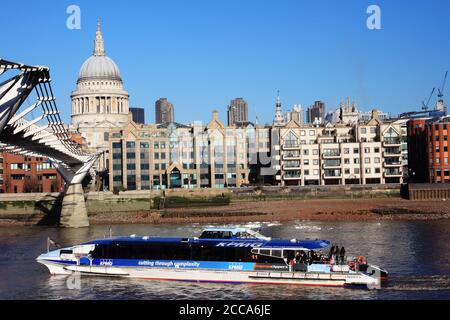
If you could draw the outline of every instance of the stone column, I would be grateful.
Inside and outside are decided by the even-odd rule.
[[[81,183],[77,184],[69,184],[66,189],[62,205],[60,220],[60,225],[63,227],[75,228],[88,227],[89,223],[83,189]]]

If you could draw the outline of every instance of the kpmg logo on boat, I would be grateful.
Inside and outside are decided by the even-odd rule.
[[[256,247],[260,247],[264,244],[261,243],[249,242],[221,242],[217,244],[216,247],[230,247],[243,248]]]
[[[67,289],[72,290],[81,290],[81,273],[79,272],[75,272],[66,278],[66,285]]]

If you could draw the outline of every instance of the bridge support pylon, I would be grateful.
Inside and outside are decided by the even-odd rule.
[[[89,223],[85,199],[83,187],[81,183],[76,184],[68,184],[65,189],[64,193],[65,192],[62,204],[60,219],[59,223],[61,227],[73,228],[77,228],[88,227]]]
[[[70,228],[81,228],[89,226],[89,221],[84,192],[82,184],[85,177],[90,170],[98,157],[94,157],[86,163],[74,173],[66,168],[57,164],[55,165],[57,169],[66,181],[66,186],[63,199],[59,224],[61,227]]]

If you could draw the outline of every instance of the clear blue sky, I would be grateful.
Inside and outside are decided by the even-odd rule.
[[[70,110],[70,92],[75,89],[79,68],[92,53],[97,17],[101,18],[107,54],[118,64],[132,105],[146,107],[146,121],[154,121],[154,101],[165,96],[175,105],[177,122],[189,122],[195,120],[209,121],[212,109],[218,109],[221,120],[226,121],[226,108],[231,98],[244,97],[249,103],[250,120],[254,120],[256,109],[261,123],[272,121],[275,107],[276,90],[280,89],[284,112],[294,104],[301,104],[305,108],[317,100],[326,101],[327,110],[334,109],[346,96],[355,97],[361,110],[369,110],[375,107],[394,114],[419,108],[432,89],[441,85],[445,71],[450,69],[450,0],[385,0],[308,1],[292,0],[176,0],[144,1],[140,0],[115,1],[59,0],[22,1],[2,0],[0,57],[29,64],[47,65],[51,68],[53,85],[64,120],[69,122]],[[368,30],[366,8],[371,4],[380,5],[382,12],[382,30]],[[75,3],[81,7],[81,30],[66,29],[66,7]],[[448,88],[444,92],[450,96]]]

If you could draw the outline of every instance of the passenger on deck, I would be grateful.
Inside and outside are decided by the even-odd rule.
[[[330,261],[331,260],[335,252],[335,250],[336,248],[334,244],[330,249],[328,257]]]
[[[335,249],[335,251],[333,259],[333,263],[335,264],[339,264],[339,256],[340,250],[338,246],[336,246]]]
[[[304,251],[300,251],[300,263],[303,264],[307,263],[308,259],[308,257]]]
[[[299,251],[297,251],[295,257],[295,261],[296,263],[300,263],[301,256]]]
[[[342,247],[340,251],[340,260],[343,265],[345,262],[345,257],[346,251],[344,247]]]

